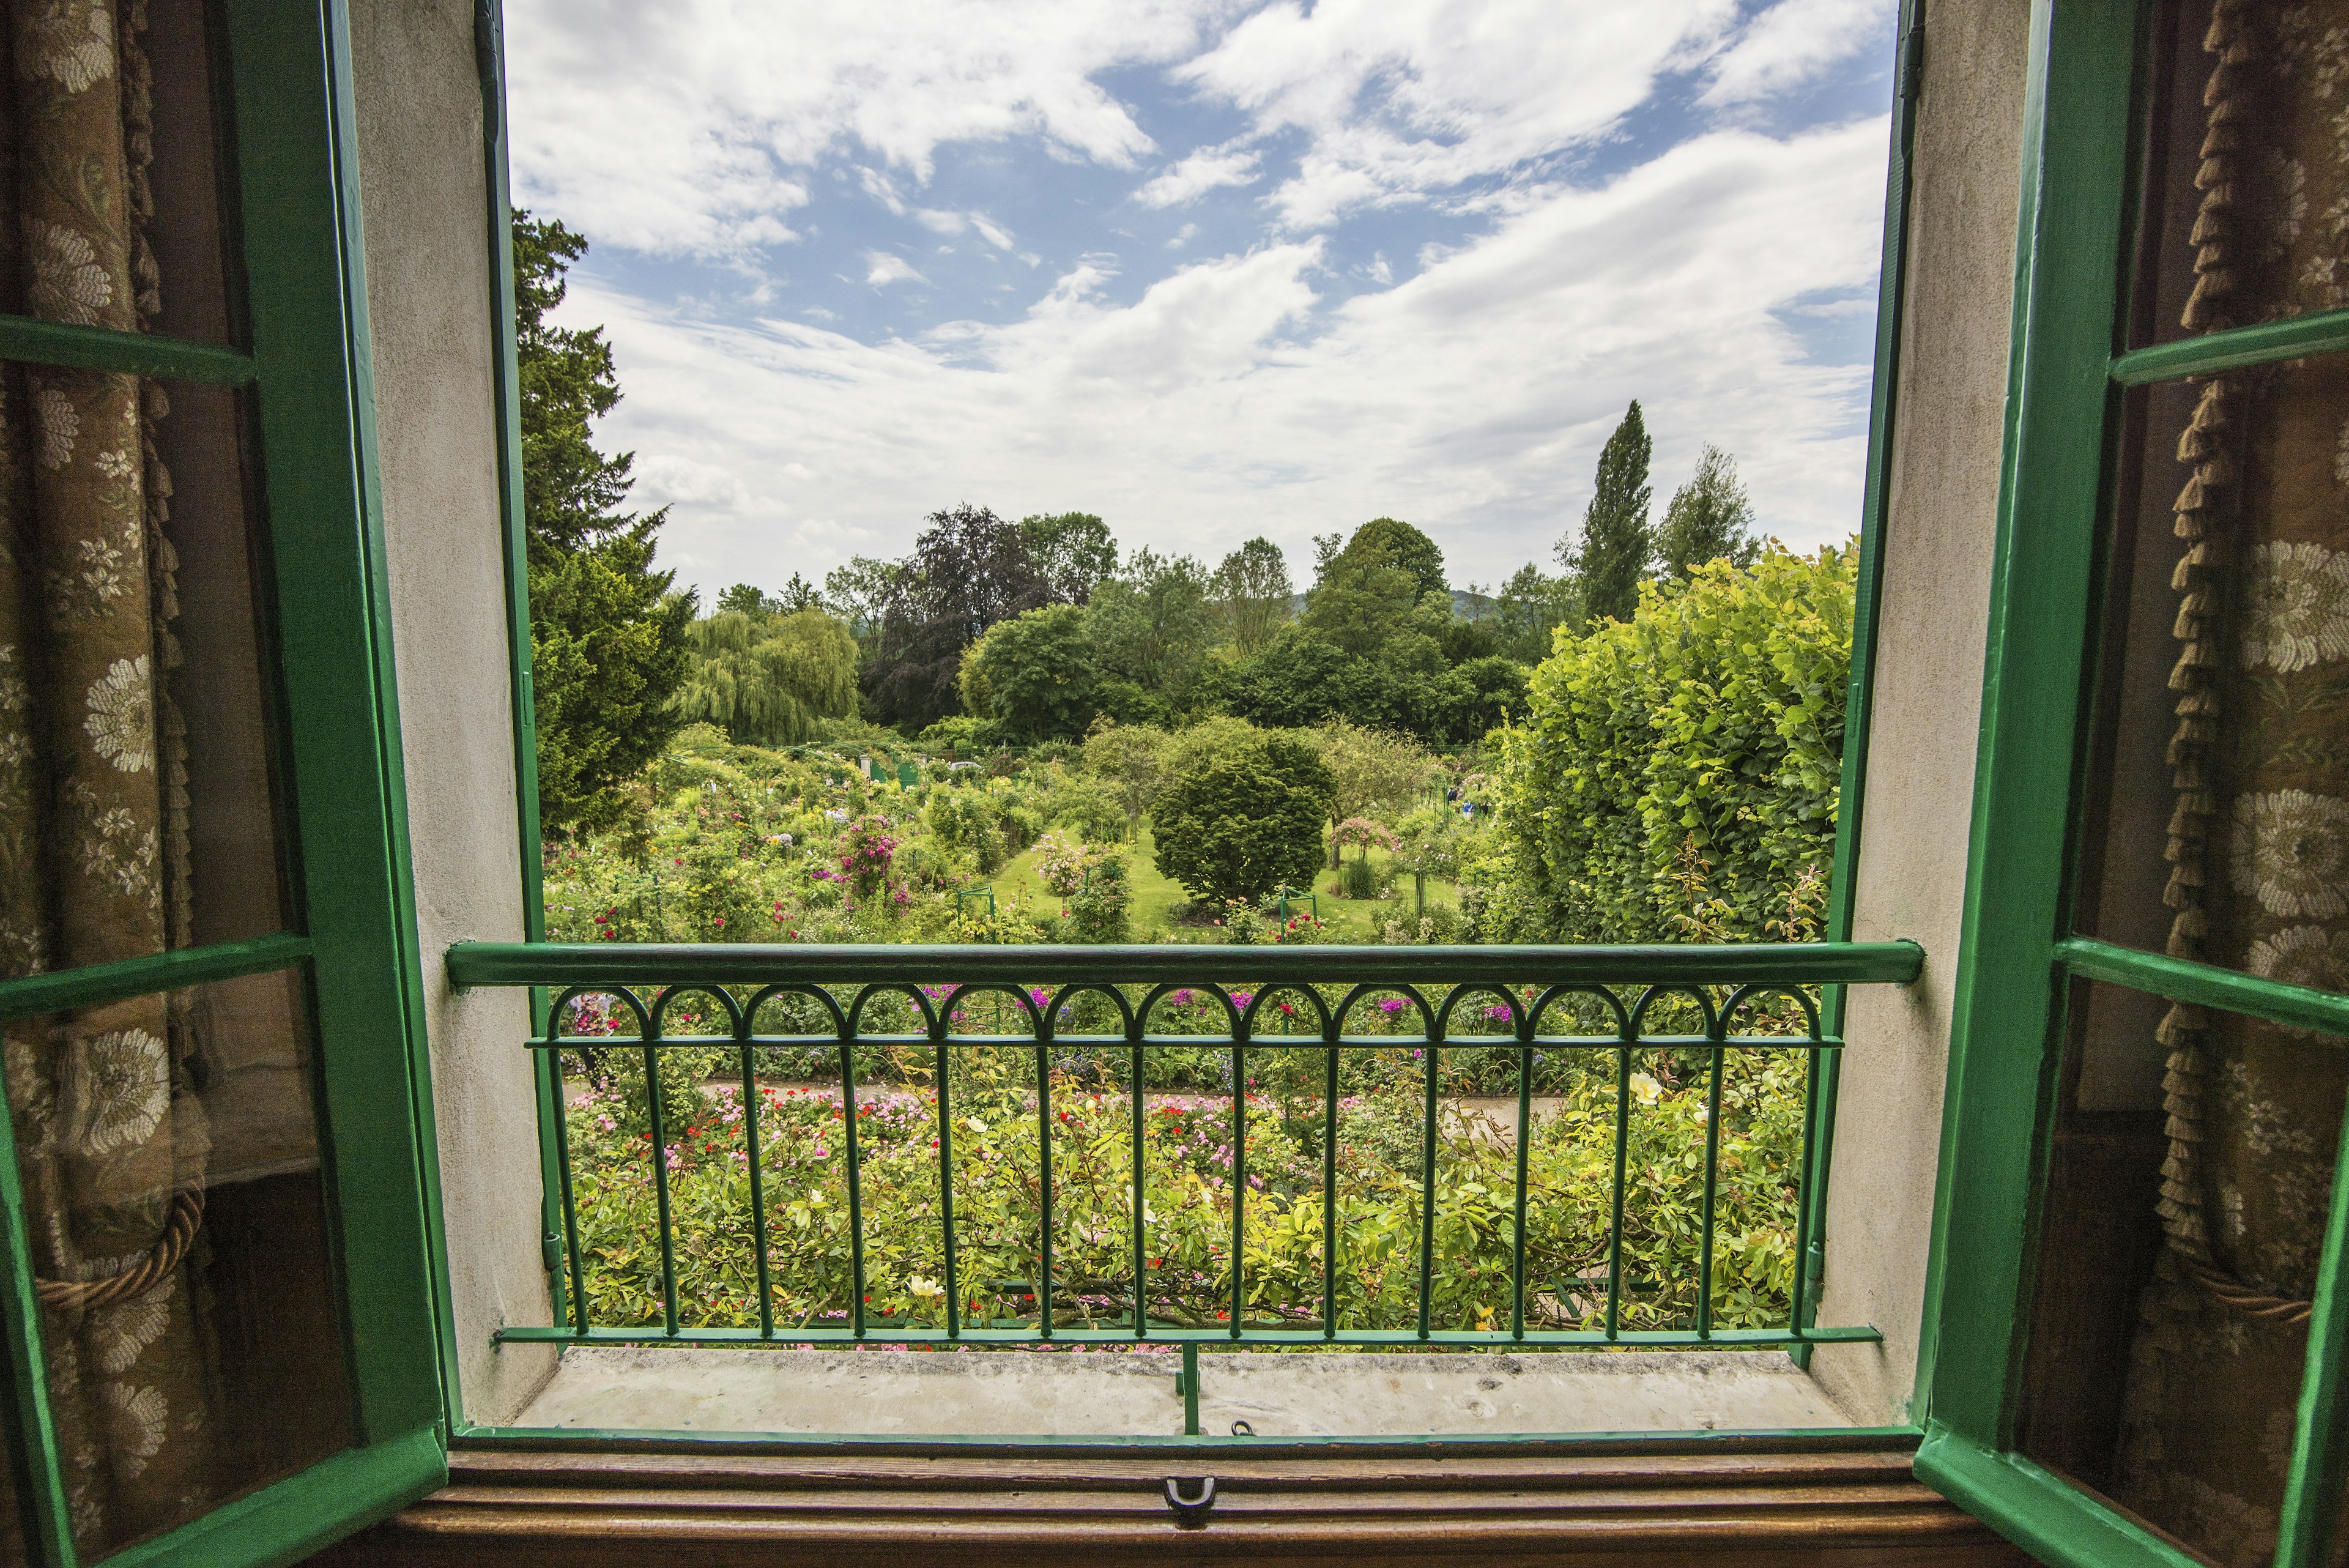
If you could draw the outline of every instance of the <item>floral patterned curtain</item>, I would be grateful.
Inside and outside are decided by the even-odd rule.
[[[2176,438],[2174,727],[2168,751],[2174,808],[2166,843],[2170,953],[2329,991],[2349,990],[2349,363],[2320,358],[2205,379]],[[2158,1208],[2166,1241],[2133,1342],[2116,1473],[2119,1500],[2222,1563],[2256,1564],[2272,1558],[2349,1070],[2343,1041],[2179,1003],[2161,1022],[2168,1145]],[[2178,324],[2196,334],[2349,304],[2349,5],[2205,0],[2197,132],[2169,154],[2192,173],[2191,232],[2154,264],[2187,296]]]
[[[0,974],[19,975],[148,956],[189,940],[185,733],[164,683],[177,661],[172,553],[163,533],[171,488],[152,440],[167,405],[160,385],[120,375],[13,365],[0,370]],[[175,1002],[151,996],[9,1027],[5,1043],[6,1080],[40,1280],[49,1386],[78,1539],[91,1552],[180,1521],[204,1506],[211,1469],[206,1364],[189,1253],[200,1236],[207,1141],[202,1114],[181,1072]],[[0,158],[0,308],[55,321],[137,332],[158,313],[161,282],[147,241],[151,127],[142,0],[5,0],[10,60]]]

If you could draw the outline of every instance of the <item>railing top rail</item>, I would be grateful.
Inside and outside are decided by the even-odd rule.
[[[1240,948],[1184,944],[1133,945],[683,944],[459,942],[446,950],[446,973],[457,987],[713,982],[761,985],[780,981],[1088,981],[1127,983],[1196,981],[1204,971],[1240,974],[1258,982],[1382,982],[1792,986],[1847,983],[1912,983],[1920,974],[1925,951],[1912,940],[1872,942],[1647,945],[1272,945]]]

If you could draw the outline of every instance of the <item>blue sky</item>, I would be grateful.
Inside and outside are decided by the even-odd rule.
[[[671,505],[662,559],[703,589],[822,574],[852,555],[902,556],[926,513],[966,500],[1000,512],[1097,511],[1126,544],[1216,559],[1256,534],[1271,535],[1308,576],[1311,535],[1387,514],[1419,523],[1444,549],[1454,583],[1490,583],[1552,549],[1580,518],[1598,449],[1632,396],[1648,410],[1659,506],[1711,440],[1736,455],[1767,530],[1805,547],[1857,527],[1890,83],[1890,0],[899,0],[886,6],[709,0],[508,0],[516,200],[589,237],[564,318],[608,329],[626,396],[602,439],[637,453],[639,504]]]

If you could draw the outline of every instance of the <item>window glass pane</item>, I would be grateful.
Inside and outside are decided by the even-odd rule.
[[[2349,1064],[2349,1042],[2165,1002],[2116,987],[2083,981],[2073,988],[2070,1038],[2059,1085],[2016,1438],[2018,1450],[2231,1568],[2271,1561],[2306,1347],[2305,1317],[2324,1231]]]
[[[2164,341],[2349,304],[2349,139],[2336,123],[2349,67],[2349,5],[2341,0],[2176,0],[2156,6],[2133,342]]]
[[[276,930],[288,924],[257,590],[257,550],[248,513],[240,394],[221,389],[32,366],[0,365],[0,974],[75,967]]]
[[[2349,360],[2336,358],[2290,363],[2134,393],[2124,449],[2106,611],[2101,753],[2085,826],[2081,928],[2106,940],[2325,990],[2349,989]]]
[[[350,1443],[350,1408],[313,1102],[307,996],[300,975],[288,971],[156,995],[5,1026],[6,1080],[41,1296],[48,1383],[78,1538],[87,1556],[172,1527],[239,1493],[315,1462]]]
[[[47,319],[215,341],[230,337],[233,316],[223,252],[222,162],[216,129],[213,59],[205,0],[153,0],[119,7],[110,0],[49,0],[12,8],[14,69],[0,74],[0,310]]]

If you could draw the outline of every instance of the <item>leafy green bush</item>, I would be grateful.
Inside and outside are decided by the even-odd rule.
[[[1089,843],[1114,843],[1125,837],[1129,817],[1115,795],[1101,783],[1090,777],[1061,775],[1052,780],[1039,805],[1042,815],[1048,826],[1071,829]]]
[[[1342,895],[1349,899],[1369,899],[1377,897],[1378,886],[1376,875],[1367,859],[1357,857],[1344,862],[1341,876]]]
[[[1219,745],[1197,747],[1185,757],[1158,797],[1153,816],[1157,869],[1202,897],[1252,903],[1278,887],[1309,878],[1319,865],[1319,829],[1328,817],[1334,782],[1310,744],[1281,734],[1242,729]]]
[[[1636,616],[1566,644],[1535,672],[1526,727],[1508,735],[1501,787],[1502,852],[1483,868],[1485,929],[1504,939],[1606,942],[1768,939],[1790,921],[1789,903],[1816,893],[1831,861],[1837,807],[1856,566],[1855,552],[1826,547],[1804,557],[1772,547],[1748,569],[1717,562],[1698,567],[1686,583],[1642,584]]]
[[[1346,1328],[1408,1328],[1417,1320],[1425,1140],[1421,1064],[1402,1049],[1344,1051],[1336,1121],[1338,1322]],[[955,1053],[951,1163],[964,1320],[974,1324],[1033,1323],[1042,1225],[1035,1053],[1027,1047],[972,1047]],[[1244,1051],[1247,1203],[1239,1266],[1247,1324],[1297,1328],[1319,1322],[1322,1299],[1326,1057],[1311,1046]],[[1724,1330],[1784,1324],[1793,1279],[1804,1056],[1792,1053],[1731,1052],[1721,1085],[1712,1321]],[[1196,1052],[1204,1099],[1154,1091],[1143,1119],[1147,1312],[1154,1322],[1195,1326],[1229,1323],[1234,1197],[1233,1053]],[[1112,1324],[1133,1312],[1133,1119],[1122,1051],[1093,1057],[1071,1050],[1051,1064],[1056,1322]],[[1610,1251],[1617,1089],[1612,1071],[1538,1083],[1550,1104],[1533,1116],[1526,1152],[1526,1319],[1535,1328],[1600,1326]],[[1693,1328],[1700,1289],[1709,1089],[1702,1074],[1676,1075],[1657,1053],[1631,1075],[1621,1239],[1624,1329]],[[844,1108],[835,1087],[761,1086],[757,1112],[777,1324],[841,1325],[852,1303]],[[938,1221],[940,1122],[934,1085],[866,1085],[856,1108],[868,1324],[880,1327],[942,1324],[944,1251]],[[690,1326],[754,1326],[759,1320],[744,1109],[738,1084],[705,1088],[669,1159],[680,1318]],[[1453,1100],[1437,1118],[1432,1301],[1437,1328],[1509,1327],[1517,1163],[1512,1123]],[[660,1256],[647,1148],[599,1093],[574,1103],[569,1119],[589,1313],[596,1324],[647,1324],[662,1319]]]
[[[1068,897],[1069,935],[1076,941],[1091,943],[1120,943],[1130,940],[1129,915],[1133,894],[1128,865],[1123,854],[1109,855],[1092,863],[1083,883]]]
[[[971,853],[981,874],[991,874],[1011,857],[1013,851],[1005,840],[999,814],[984,791],[967,788],[933,790],[922,814],[935,837],[946,846]]]

